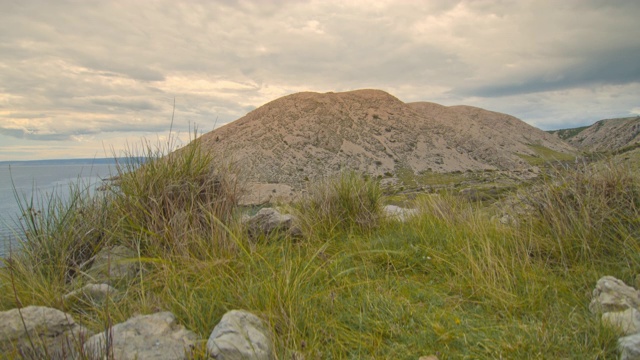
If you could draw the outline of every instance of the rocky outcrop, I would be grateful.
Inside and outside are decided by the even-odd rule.
[[[271,338],[261,319],[254,315],[244,310],[232,310],[224,315],[219,323],[212,332],[207,343],[207,351],[214,358],[220,360],[239,360],[243,359],[264,360],[268,360],[273,358],[273,351],[271,343]]]
[[[47,355],[52,358],[72,358],[77,348],[89,334],[88,330],[76,323],[70,315],[56,309],[38,306],[29,306],[21,309],[14,309],[0,313],[0,353],[7,355],[12,358],[11,354],[26,353],[35,358]]]
[[[273,208],[263,208],[257,212],[254,216],[245,219],[243,222],[247,229],[250,237],[255,240],[262,236],[267,236],[275,234],[279,234],[293,236],[301,236],[302,234],[300,228],[295,224],[296,220],[294,216],[290,214],[282,214],[277,210]]]
[[[143,359],[168,360],[186,359],[188,352],[197,339],[197,335],[178,324],[174,315],[169,312],[161,312],[156,314],[137,316],[132,318],[123,323],[115,325],[105,332],[92,336],[84,345],[85,354],[104,356],[110,359],[125,360]],[[110,349],[106,349],[108,337]]]
[[[632,287],[628,286],[622,281],[611,276],[606,276],[598,280],[594,290],[591,302],[589,306],[590,311],[597,314],[601,314],[602,323],[616,330],[622,335],[627,335],[620,338],[618,342],[622,360],[640,360],[640,313],[638,309],[640,305],[640,292]]]

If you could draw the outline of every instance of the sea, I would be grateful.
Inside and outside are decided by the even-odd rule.
[[[9,256],[10,252],[19,249],[23,236],[20,232],[21,217],[19,201],[26,207],[33,198],[36,211],[39,207],[46,206],[46,199],[55,196],[65,199],[69,197],[71,186],[80,186],[84,190],[95,193],[104,180],[110,178],[116,173],[116,159],[72,159],[25,161],[8,161],[0,162],[0,258]]]

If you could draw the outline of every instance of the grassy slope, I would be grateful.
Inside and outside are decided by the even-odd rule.
[[[575,159],[575,155],[558,152],[540,145],[529,145],[529,147],[535,151],[536,155],[516,154],[531,165],[536,166],[544,165],[550,162],[561,162],[572,161]]]
[[[303,223],[304,239],[272,236],[252,244],[233,216],[238,211],[229,206],[237,192],[228,168],[213,174],[206,170],[211,160],[196,148],[185,152],[186,160],[159,161],[123,176],[119,187],[104,202],[78,195],[76,202],[63,204],[52,198],[44,201],[59,210],[35,216],[26,226],[28,237],[24,252],[17,254],[0,271],[0,309],[37,304],[64,309],[97,332],[108,322],[120,322],[136,313],[170,309],[185,326],[205,338],[194,355],[201,358],[205,340],[227,310],[242,308],[260,315],[270,326],[279,359],[291,359],[294,353],[303,353],[307,359],[375,358],[412,359],[435,353],[440,359],[481,358],[615,358],[617,333],[602,327],[588,309],[590,291],[601,276],[610,274],[631,283],[640,267],[638,210],[640,206],[638,177],[616,162],[550,174],[541,182],[513,197],[529,212],[515,225],[503,225],[491,218],[497,212],[457,196],[437,195],[420,196],[412,203],[421,213],[405,223],[377,218],[383,201],[376,184],[351,174],[309,192],[311,197],[293,207]],[[99,249],[109,244],[124,244],[140,251],[139,261],[147,270],[141,277],[119,286],[128,293],[126,297],[104,306],[68,304],[61,297],[73,288],[74,269]]]

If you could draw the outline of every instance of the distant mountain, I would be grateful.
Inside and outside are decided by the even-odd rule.
[[[610,119],[601,120],[590,126],[568,129],[549,131],[551,133],[566,141],[576,147],[582,149],[590,151],[614,151],[640,143],[640,116],[634,117]]]
[[[306,181],[321,178],[338,172],[342,169],[353,169],[377,176],[395,176],[399,171],[426,172],[447,172],[473,170],[524,170],[532,167],[527,158],[538,157],[542,148],[549,153],[565,154],[573,152],[574,148],[558,138],[508,115],[467,106],[448,107],[428,102],[405,103],[385,92],[378,90],[357,90],[340,93],[321,93],[305,92],[286,96],[268,103],[237,120],[202,136],[201,140],[207,150],[231,156],[243,166],[250,180],[259,183],[277,183],[298,187]]]

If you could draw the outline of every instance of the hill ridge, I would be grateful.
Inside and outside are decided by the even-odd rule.
[[[635,116],[631,117],[602,119],[589,126],[548,131],[555,136],[566,141],[577,148],[590,151],[615,151],[627,147],[640,145],[640,116]]]

